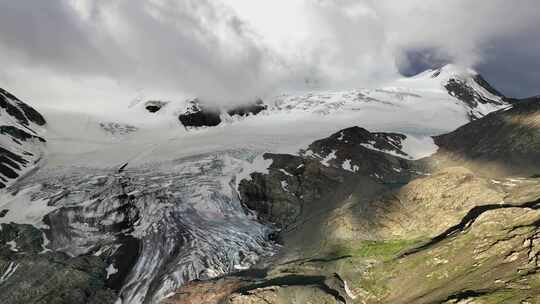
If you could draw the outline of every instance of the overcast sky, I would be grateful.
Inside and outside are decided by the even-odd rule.
[[[371,87],[403,74],[412,74],[430,66],[453,62],[474,67],[506,95],[521,97],[539,94],[540,64],[540,0],[398,0],[145,0],[0,0],[0,86],[36,105],[95,108],[117,105],[125,106],[133,98],[160,98],[169,99],[199,96],[219,102],[241,102],[254,97],[286,91],[316,88],[348,88]]]

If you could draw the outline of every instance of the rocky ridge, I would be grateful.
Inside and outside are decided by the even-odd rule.
[[[39,129],[46,124],[45,118],[34,109],[26,104],[10,93],[5,90],[0,88],[0,189],[4,188],[12,184],[22,175],[28,172],[38,163],[42,156],[44,148],[45,139],[39,135]]]

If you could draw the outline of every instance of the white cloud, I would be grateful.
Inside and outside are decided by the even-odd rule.
[[[396,61],[403,65],[408,51],[431,50],[430,56],[448,58],[466,64],[498,63],[502,58],[493,59],[494,54],[508,54],[499,49],[514,47],[500,43],[512,37],[525,37],[518,41],[527,47],[538,37],[539,20],[536,16],[540,3],[534,0],[511,1],[499,0],[464,1],[418,0],[283,0],[263,1],[241,0],[128,0],[111,1],[97,0],[19,0],[0,2],[0,85],[36,103],[60,105],[72,104],[79,108],[81,103],[91,108],[95,104],[122,103],[143,91],[150,97],[179,98],[196,95],[218,102],[241,102],[256,96],[292,89],[304,89],[314,86],[335,88],[372,86],[397,75]],[[507,56],[501,60],[511,62],[514,58]]]

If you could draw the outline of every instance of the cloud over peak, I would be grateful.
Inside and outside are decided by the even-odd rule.
[[[43,104],[76,104],[93,102],[112,103],[131,98],[141,90],[156,97],[200,96],[220,102],[240,102],[254,97],[285,90],[371,86],[396,76],[400,70],[418,68],[420,57],[423,65],[445,61],[474,65],[493,73],[492,78],[504,85],[513,61],[520,67],[525,59],[538,62],[538,52],[521,52],[516,56],[515,45],[538,51],[539,22],[535,14],[540,4],[533,0],[514,2],[500,0],[468,1],[421,1],[285,0],[263,1],[237,0],[122,0],[114,1],[92,0],[19,0],[0,2],[0,86],[8,86]],[[519,90],[530,92],[533,88],[526,86],[534,70],[515,71],[525,81]]]

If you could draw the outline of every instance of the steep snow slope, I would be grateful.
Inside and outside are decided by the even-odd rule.
[[[10,185],[14,182],[21,176],[25,174],[35,166],[42,156],[45,139],[40,136],[42,130],[41,126],[45,125],[45,119],[35,110],[10,93],[0,88],[0,189]]]
[[[64,251],[72,255],[92,254],[103,257],[109,264],[108,286],[120,292],[122,303],[154,303],[184,282],[199,278],[210,277],[248,267],[257,261],[260,256],[274,252],[275,248],[270,243],[271,227],[264,226],[242,208],[236,189],[239,179],[256,170],[263,170],[270,165],[259,157],[264,151],[297,153],[298,149],[347,127],[358,125],[374,131],[398,132],[406,135],[399,140],[403,156],[412,159],[427,156],[437,150],[430,136],[453,130],[472,118],[506,106],[502,97],[492,93],[474,80],[476,73],[450,65],[440,70],[427,72],[412,78],[397,80],[380,89],[361,89],[344,92],[320,92],[280,96],[266,101],[270,108],[255,115],[241,116],[220,112],[221,123],[214,127],[185,129],[178,118],[190,106],[187,102],[157,101],[133,104],[126,112],[99,116],[43,109],[49,122],[46,132],[48,154],[44,164],[37,173],[16,185],[18,191],[0,193],[0,209],[8,210],[0,223],[14,222],[29,223],[44,228],[48,241],[47,248]],[[453,79],[461,79],[459,88],[486,98],[476,103],[466,102],[450,94],[446,86]],[[367,143],[366,148],[377,149],[375,145]]]

